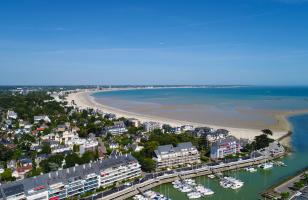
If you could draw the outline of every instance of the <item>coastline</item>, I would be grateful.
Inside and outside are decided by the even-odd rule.
[[[77,107],[85,109],[88,108],[99,109],[104,112],[116,114],[117,117],[135,118],[142,122],[149,121],[154,121],[163,124],[169,124],[172,126],[192,125],[196,127],[199,126],[205,126],[217,129],[221,128],[229,130],[232,135],[238,138],[252,139],[256,136],[262,134],[261,130],[256,129],[252,128],[245,128],[225,126],[215,125],[203,123],[198,123],[189,121],[185,121],[168,118],[156,116],[142,114],[131,112],[108,106],[96,101],[92,94],[98,92],[105,92],[119,90],[134,90],[139,88],[111,88],[113,89],[95,90],[86,90],[78,91],[71,93],[66,97],[66,101],[70,104],[73,100]],[[281,142],[284,146],[289,146],[290,137],[285,137],[291,129],[291,125],[288,120],[288,117],[308,112],[308,110],[302,110],[298,111],[293,111],[283,112],[273,116],[277,121],[281,129],[275,130],[276,127],[273,128],[273,139],[285,138]],[[150,89],[157,89],[155,88],[147,88]],[[147,89],[146,87],[141,89]]]

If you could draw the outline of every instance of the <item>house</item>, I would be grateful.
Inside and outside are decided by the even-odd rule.
[[[181,127],[181,131],[185,132],[186,131],[193,131],[194,129],[195,128],[191,125],[184,125],[182,126]]]
[[[62,125],[58,125],[56,129],[57,132],[63,132],[67,130],[67,126],[64,124],[60,124]]]
[[[15,160],[10,160],[7,164],[7,168],[8,168],[12,169],[17,167],[17,161]]]
[[[53,154],[62,153],[66,154],[71,152],[71,148],[67,145],[59,145],[56,147],[51,149],[51,153]]]
[[[206,135],[206,139],[210,142],[212,143],[219,140],[223,139],[229,136],[229,131],[224,129],[217,129],[216,131],[210,132]]]
[[[110,149],[115,149],[119,148],[119,145],[116,143],[110,143],[109,146]]]
[[[180,134],[182,131],[181,127],[172,127],[169,132],[172,133],[176,134]]]
[[[191,142],[187,142],[183,143],[179,143],[176,147],[173,147],[173,145],[168,145],[158,146],[158,148],[154,151],[156,156],[152,159],[155,160],[157,164],[156,169],[159,170],[181,166],[196,164],[200,163],[200,155],[197,149],[193,146]]]
[[[98,141],[96,140],[89,139],[85,140],[85,142],[79,146],[80,152],[81,155],[85,153],[87,151],[91,151],[95,152],[96,151],[98,146]]]
[[[207,127],[198,127],[193,131],[193,135],[197,137],[205,137],[215,131],[211,128]]]
[[[36,156],[35,160],[36,164],[38,164],[39,165],[41,161],[45,160],[50,156],[47,154],[40,154]]]
[[[20,160],[20,162],[19,160],[20,166],[25,167],[30,166],[31,165],[32,167],[32,160],[27,158],[24,158]]]
[[[27,165],[29,166],[25,166],[17,167],[14,174],[15,176],[15,178],[20,179],[24,179],[27,173],[31,171],[32,169],[32,165]]]
[[[40,115],[38,116],[34,116],[34,123],[38,123],[42,122],[49,123],[51,122],[50,118],[46,115]]]
[[[133,147],[132,148],[134,152],[139,152],[145,147],[141,146],[140,146],[136,144],[131,146]]]
[[[13,111],[9,110],[8,109],[7,115],[7,119],[9,119],[16,120],[18,117],[17,113]]]
[[[161,129],[162,127],[162,125],[160,123],[156,122],[145,122],[144,121],[143,126],[145,132],[150,132],[156,129]]]
[[[129,118],[128,121],[128,123],[130,126],[139,127],[141,124],[139,120],[134,118]]]
[[[229,155],[233,155],[240,152],[241,147],[238,139],[233,136],[230,136],[223,139],[220,139],[216,141],[213,143],[212,144],[210,151],[210,155],[211,159],[219,159]]]
[[[104,115],[104,119],[105,118],[109,120],[115,120],[116,119],[116,115],[111,113],[108,113]]]

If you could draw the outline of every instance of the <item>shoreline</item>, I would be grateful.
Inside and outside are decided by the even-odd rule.
[[[256,129],[252,128],[245,128],[225,126],[206,124],[208,123],[199,123],[168,118],[156,116],[141,114],[123,110],[105,105],[100,102],[95,101],[95,97],[91,96],[93,93],[113,91],[122,90],[126,90],[149,89],[159,89],[157,88],[111,88],[113,89],[95,90],[82,90],[70,93],[66,98],[66,100],[70,105],[73,100],[77,107],[85,109],[87,108],[98,109],[108,113],[114,113],[117,117],[134,118],[138,119],[140,122],[153,121],[163,124],[168,124],[174,126],[191,125],[195,127],[206,126],[215,129],[223,128],[229,130],[232,135],[238,138],[252,139],[256,136],[262,134],[261,130]],[[283,145],[289,146],[290,141],[290,137],[285,137],[292,128],[291,124],[289,123],[288,118],[295,115],[306,113],[308,112],[308,110],[302,110],[298,111],[288,111],[277,114],[272,116],[278,121],[276,122],[284,127],[284,130],[273,130],[273,139],[285,138],[281,141]]]

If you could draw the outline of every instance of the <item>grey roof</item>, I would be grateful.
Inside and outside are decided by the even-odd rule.
[[[212,146],[216,146],[232,142],[237,141],[235,142],[239,142],[239,140],[233,136],[228,136],[230,137],[227,137],[223,139],[221,139],[213,143]]]
[[[157,150],[154,151],[156,155],[157,155],[173,152],[178,152],[184,149],[188,149],[193,148],[193,146],[191,142],[183,142],[185,143],[180,143],[175,147],[171,146],[173,145],[168,145],[158,146]]]
[[[193,147],[191,142],[185,142],[183,143],[179,143],[177,146],[177,148],[181,149],[185,149],[192,148]]]
[[[13,196],[11,195],[22,193],[24,191],[24,187],[23,184],[17,184],[15,185],[9,185],[5,187],[4,185],[3,190],[3,192],[5,196]]]
[[[23,192],[27,193],[27,191],[34,188],[44,186],[46,190],[49,185],[62,182],[63,184],[67,184],[70,180],[82,178],[89,174],[95,173],[98,174],[103,170],[132,162],[138,162],[132,155],[129,154],[107,159],[102,161],[98,161],[90,163],[69,168],[52,172],[35,177],[25,179],[13,182],[11,182],[1,185],[0,187],[3,191],[2,196],[8,196],[19,193]]]
[[[159,154],[168,152],[173,151],[174,151],[174,147],[171,145],[164,145],[162,146],[158,146],[157,151]]]

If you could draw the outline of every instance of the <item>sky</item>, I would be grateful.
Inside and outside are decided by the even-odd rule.
[[[106,85],[117,84],[240,84],[263,85],[308,85],[308,0],[185,0],[114,0],[110,1],[96,0],[0,0],[0,85],[66,85],[101,84]]]

